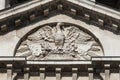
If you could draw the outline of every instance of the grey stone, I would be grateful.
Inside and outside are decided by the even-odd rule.
[[[49,13],[49,9],[45,9],[44,12],[44,16],[47,16]]]
[[[8,29],[7,26],[8,25],[2,25],[1,27],[1,31],[6,31]]]
[[[12,80],[13,71],[12,70],[12,64],[7,64],[7,80]]]

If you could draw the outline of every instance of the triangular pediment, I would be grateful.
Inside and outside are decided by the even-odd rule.
[[[114,32],[119,32],[119,13],[116,11],[114,11],[112,12],[116,14],[113,17],[111,14],[107,14],[107,12],[111,11],[110,9],[104,10],[100,8],[101,7],[93,3],[84,1],[84,0],[79,1],[65,0],[47,0],[39,1],[35,0],[37,1],[31,1],[31,3],[26,4],[16,7],[13,9],[6,11],[2,11],[4,12],[0,14],[1,15],[0,20],[2,23],[3,30],[4,32],[4,27],[13,26],[14,24],[14,28],[12,29],[16,29],[19,30],[21,28],[26,27],[35,23],[39,23],[38,22],[49,18],[56,15],[60,14],[64,14],[69,16],[73,18],[74,19],[82,20],[84,22],[88,24],[92,24],[97,26],[95,27],[100,27],[102,30],[104,26],[104,28],[110,30]],[[101,48],[102,51],[102,46],[98,43],[100,48]],[[33,32],[31,29],[30,33],[34,33],[34,29]],[[55,26],[56,26],[58,21],[57,19]],[[33,25],[38,27],[40,25],[35,25]],[[95,5],[98,8],[94,8]],[[2,15],[6,13],[6,16]],[[31,35],[27,35],[26,37],[30,36]],[[11,13],[7,13],[10,11],[11,11]],[[5,21],[9,23],[4,23]],[[91,36],[88,32],[87,34]],[[51,24],[53,23],[55,22],[51,22]],[[50,26],[49,23],[48,26]],[[63,22],[64,24],[64,19]],[[48,24],[43,24],[46,25]],[[91,55],[89,58],[90,59]],[[69,26],[71,26],[70,24]],[[75,25],[74,27],[76,27]],[[82,31],[84,31],[83,29]],[[97,56],[99,56],[98,54]],[[40,28],[41,26],[39,27]],[[85,33],[86,35],[86,32]],[[95,37],[94,38],[95,40]],[[26,39],[27,41],[27,38]],[[96,43],[96,40],[95,41]],[[16,53],[15,54],[16,56]],[[102,54],[103,56],[103,53]]]

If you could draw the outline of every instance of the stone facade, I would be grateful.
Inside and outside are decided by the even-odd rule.
[[[71,24],[67,23],[60,23],[54,24],[56,23],[50,23],[52,24],[45,25],[43,26],[35,32],[27,36],[26,35],[27,39],[26,39],[22,42],[21,43],[16,52],[15,56],[26,56],[28,60],[61,60],[89,60],[91,56],[103,56],[104,54],[102,50],[103,50],[101,46],[100,45],[99,41],[94,41],[97,39],[95,39],[91,36],[84,32],[79,29],[82,29],[78,27],[78,28]],[[87,33],[87,30],[86,31]]]
[[[0,13],[0,71],[0,80],[52,80],[50,79],[57,80],[120,80],[120,53],[119,55],[120,49],[120,35],[119,37],[120,31],[120,15],[119,11],[107,8],[89,1],[85,0],[42,0],[43,1],[38,0],[34,0],[22,5],[17,6],[12,9],[5,10]]]

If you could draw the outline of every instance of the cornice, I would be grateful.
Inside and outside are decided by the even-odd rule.
[[[4,27],[11,27],[11,23],[12,24],[16,24],[16,22],[21,22],[21,23],[28,20],[28,21],[30,25],[31,21],[29,21],[30,18],[35,16],[35,19],[41,16],[45,16],[45,14],[44,14],[47,9],[49,15],[50,14],[52,13],[50,12],[57,11],[58,13],[67,12],[67,14],[70,14],[74,16],[79,16],[83,19],[86,19],[87,21],[88,22],[97,24],[103,28],[106,28],[113,31],[114,32],[119,32],[120,30],[120,15],[119,11],[116,11],[112,9],[107,8],[91,2],[84,0],[73,0],[75,1],[71,0],[44,0],[40,1],[38,0],[34,0],[36,1],[32,1],[28,3],[18,6],[15,7],[8,10],[6,10],[0,13],[0,24],[1,28]],[[62,11],[58,10],[58,6],[61,5],[62,5]],[[16,27],[16,25],[12,25],[12,26]],[[36,15],[39,14],[39,16]],[[23,26],[22,24],[21,26]]]

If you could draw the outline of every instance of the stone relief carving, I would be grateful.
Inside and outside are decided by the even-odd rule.
[[[51,26],[47,25],[41,28],[32,34],[28,36],[26,40],[22,42],[17,51],[15,56],[26,56],[28,60],[60,60],[64,59],[73,60],[89,60],[91,56],[101,56],[103,55],[103,51],[102,51],[101,47],[98,42],[96,42],[94,38],[88,34],[78,28],[78,27],[70,25],[69,26],[65,26],[64,23],[57,23],[56,26]]]

